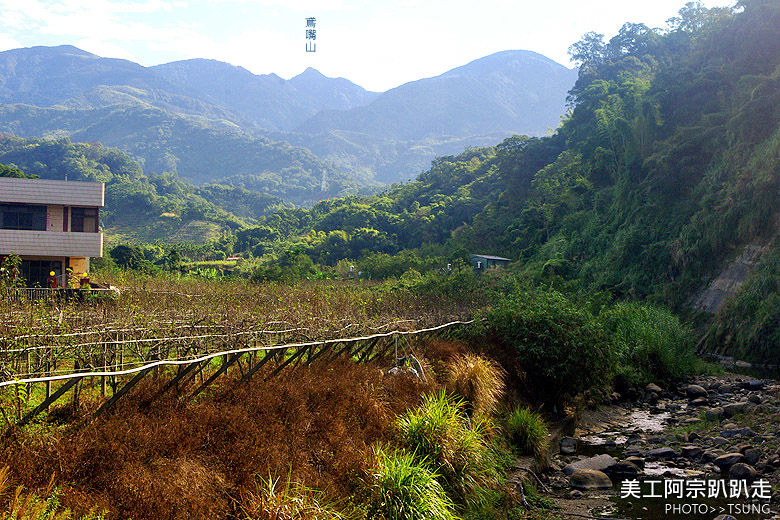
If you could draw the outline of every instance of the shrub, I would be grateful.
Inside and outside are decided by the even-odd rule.
[[[533,411],[527,408],[518,408],[513,409],[507,419],[505,431],[511,444],[520,454],[527,455],[534,455],[538,460],[546,455],[548,448],[548,429],[546,423],[539,413]]]
[[[555,404],[563,404],[568,396],[577,394],[596,387],[609,385],[614,366],[614,349],[604,328],[587,310],[577,307],[561,294],[552,290],[519,290],[499,300],[497,306],[487,314],[486,326],[491,334],[508,347],[514,349],[523,373],[518,375],[524,378],[529,395],[540,400],[548,400]]]
[[[672,381],[681,379],[693,373],[698,365],[694,352],[694,339],[691,331],[680,323],[678,318],[669,311],[664,309],[634,302],[623,302],[602,313],[600,319],[612,336],[617,349],[618,359],[616,386],[627,387],[643,385],[655,381]]]
[[[453,520],[457,518],[453,511],[454,505],[437,479],[438,475],[427,466],[425,460],[419,461],[415,454],[393,451],[393,452],[379,446],[376,450],[377,466],[371,475],[371,480],[367,510],[367,519],[398,520]]]
[[[475,417],[488,417],[494,412],[504,388],[503,369],[494,362],[486,358],[473,354],[465,354],[457,358],[446,367],[446,384],[447,388],[464,399],[468,404],[469,409]]]
[[[464,400],[449,400],[443,391],[423,395],[421,406],[415,410],[411,410],[397,419],[396,426],[402,444],[415,454],[417,462],[426,462],[443,478],[446,488],[460,497],[466,499],[474,489],[484,483],[490,467],[490,463],[484,439],[484,424],[479,418],[470,423],[464,413]]]

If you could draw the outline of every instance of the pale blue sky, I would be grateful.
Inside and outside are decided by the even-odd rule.
[[[195,57],[211,58],[242,66],[257,74],[275,73],[287,79],[311,66],[332,77],[345,77],[370,90],[383,91],[415,79],[433,76],[483,56],[503,50],[516,49],[534,50],[570,67],[566,49],[589,30],[613,36],[624,22],[640,22],[659,28],[685,4],[684,0],[480,0],[381,0],[369,2],[349,0],[123,0],[0,0],[0,50],[37,45],[71,44],[101,56],[126,58],[146,66]],[[305,17],[316,17],[316,53],[306,53]],[[705,7],[732,5],[730,0],[704,0]]]

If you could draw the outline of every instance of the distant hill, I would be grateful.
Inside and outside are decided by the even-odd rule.
[[[409,141],[429,138],[464,137],[497,132],[542,135],[551,128],[556,128],[565,109],[566,94],[577,79],[577,73],[539,54],[528,51],[504,51],[479,59],[438,76],[407,83],[384,93],[369,105],[345,111],[322,111],[295,129],[300,132],[315,133],[336,130],[364,133],[379,137]]]
[[[377,94],[366,90],[342,78],[335,79],[326,77],[310,67],[303,73],[287,81],[274,74],[256,75],[243,68],[214,60],[192,59],[152,67],[160,76],[178,84],[183,84],[233,110],[251,118],[262,128],[277,130],[290,130],[321,110],[326,109],[343,110],[366,104],[375,98]]]

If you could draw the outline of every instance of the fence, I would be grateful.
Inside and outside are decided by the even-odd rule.
[[[305,337],[306,328],[296,328],[218,332],[216,324],[203,326],[203,333],[156,338],[135,337],[142,329],[127,328],[87,331],[57,335],[29,334],[1,340],[0,359],[4,367],[4,381],[0,381],[0,389],[14,387],[18,394],[20,386],[27,385],[27,396],[33,384],[45,384],[46,390],[44,401],[16,423],[26,424],[72,388],[77,403],[80,382],[86,378],[100,378],[102,395],[106,396],[108,383],[112,388],[111,396],[94,415],[99,416],[111,407],[147,375],[167,367],[176,367],[175,374],[162,389],[161,394],[174,387],[185,388],[200,375],[201,383],[189,396],[197,395],[233,366],[239,366],[242,381],[247,382],[265,365],[272,363],[274,367],[266,377],[273,377],[284,369],[310,365],[317,360],[327,364],[347,354],[358,362],[366,362],[385,356],[397,343],[398,338],[445,335],[462,326],[471,324],[474,320],[451,322],[433,327],[411,330],[394,330],[355,337],[293,342],[280,341],[294,336]],[[200,330],[197,325],[175,325],[171,329]],[[406,321],[385,325],[380,328],[397,327]],[[98,336],[95,341],[82,341],[90,336]],[[40,339],[48,339],[50,344],[38,344]],[[53,385],[59,382],[63,383],[54,391]],[[121,378],[132,376],[127,382]],[[221,357],[221,363],[213,364]]]

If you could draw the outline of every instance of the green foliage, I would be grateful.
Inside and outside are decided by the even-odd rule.
[[[668,310],[653,306],[634,302],[622,302],[603,312],[599,318],[611,335],[617,349],[618,359],[616,385],[620,388],[645,385],[650,382],[657,382],[661,381],[674,382],[694,374],[697,367],[697,361],[694,351],[694,338],[691,330],[680,323],[679,319]]]
[[[740,359],[746,359],[756,362],[765,362],[774,363],[777,359],[777,348],[780,343],[780,251],[776,249],[764,257],[756,270],[743,285],[735,296],[726,302],[720,310],[710,332],[709,344],[714,347],[726,347],[729,351]]]
[[[381,520],[456,520],[457,516],[453,513],[454,505],[437,479],[438,475],[429,469],[428,465],[415,454],[395,451],[382,447],[376,447],[376,467],[370,475],[369,496],[367,503],[367,518]]]
[[[446,489],[463,499],[469,499],[478,488],[486,482],[491,469],[490,460],[485,440],[484,422],[478,418],[469,422],[464,410],[465,401],[448,398],[442,391],[423,395],[420,407],[415,410],[410,410],[396,420],[396,428],[400,442],[415,458],[421,464],[426,463],[442,477]]]
[[[0,164],[0,177],[15,178],[29,178],[33,179],[40,177],[36,175],[28,175],[14,165],[8,165]]]
[[[539,413],[527,408],[516,407],[510,413],[506,420],[505,433],[513,448],[523,455],[532,455],[541,460],[548,452],[549,447],[548,438],[549,431],[543,418]]]
[[[590,313],[571,302],[564,295],[553,290],[524,290],[520,289],[502,298],[486,316],[487,331],[493,335],[508,348],[514,351],[518,363],[522,368],[522,376],[527,392],[536,399],[548,399],[557,404],[563,403],[567,396],[575,395],[590,389],[602,387],[609,384],[615,363],[614,348],[606,330]]]

